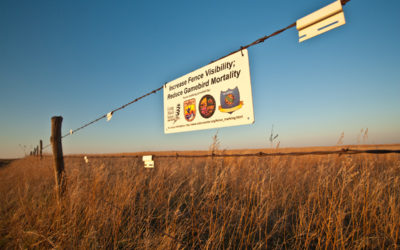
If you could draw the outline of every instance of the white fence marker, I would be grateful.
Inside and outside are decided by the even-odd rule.
[[[112,117],[113,113],[114,112],[110,112],[108,113],[107,114],[107,121],[110,121]]]
[[[333,3],[326,6],[300,19],[296,23],[296,27],[299,33],[299,42],[302,42],[313,37],[321,34],[340,26],[346,24],[345,19],[341,2],[342,1],[338,0]]]
[[[147,168],[154,168],[154,161],[152,159],[152,155],[146,155],[145,157],[144,155],[142,159],[144,163],[144,167]]]

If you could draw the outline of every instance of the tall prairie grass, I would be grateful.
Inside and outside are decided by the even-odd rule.
[[[400,158],[398,154],[378,155],[360,155],[297,156],[197,159],[184,158],[156,160],[154,169],[144,169],[142,161],[131,158],[89,158],[88,164],[81,158],[65,158],[67,189],[61,206],[57,205],[54,189],[54,176],[51,157],[46,157],[42,160],[30,157],[15,161],[0,170],[0,248],[73,248],[77,249],[104,248],[167,249],[186,248],[213,249],[338,248],[358,249],[363,248],[400,248]],[[159,232],[161,231],[176,238],[179,242]]]

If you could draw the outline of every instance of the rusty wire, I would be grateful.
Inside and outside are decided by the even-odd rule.
[[[343,6],[351,0],[341,0],[341,2],[342,6]]]
[[[286,27],[276,31],[271,34],[258,39],[248,45],[242,46],[237,50],[230,53],[214,61],[211,61],[210,64],[217,61],[227,57],[244,49],[246,49],[257,44],[262,43],[266,40],[283,32],[287,30],[296,26],[296,22],[294,22]],[[341,4],[344,6],[346,3],[350,1],[351,0],[341,0]]]
[[[163,88],[164,85],[160,87],[137,98],[128,103],[121,106],[111,111],[110,113],[113,114],[118,111],[123,109],[132,104],[146,97],[159,91]],[[107,114],[105,114],[101,116],[92,121],[87,123],[82,126],[70,131],[70,132],[65,134],[60,138],[64,138],[75,133],[80,130],[103,119],[107,117]],[[44,145],[43,150],[51,146],[51,144],[49,144],[45,146]]]
[[[110,113],[113,114],[118,111],[123,109],[132,104],[146,97],[159,91],[164,87],[162,86],[137,98],[128,103],[121,106],[111,111]],[[62,136],[62,138],[64,138],[75,133],[80,130],[107,117],[107,114],[104,114],[96,119],[76,129],[75,129],[68,133]]]
[[[276,153],[266,153],[262,152],[245,154],[214,154],[216,153],[200,155],[188,155],[184,154],[180,155],[177,153],[174,155],[154,155],[153,158],[187,158],[230,157],[259,157],[282,156],[296,155],[297,156],[310,155],[345,154],[362,154],[360,153],[375,154],[400,153],[400,150],[361,150],[343,149],[336,151],[322,151],[304,152]],[[268,39],[296,26],[296,22],[284,28],[278,30],[269,35],[262,37],[247,45],[243,46],[239,49],[228,54],[210,63],[220,60],[242,50],[261,43]],[[109,112],[113,114],[142,99],[161,90],[165,85],[165,84],[160,87],[149,92]],[[62,136],[61,138],[64,138],[77,132],[78,131],[107,117],[107,113],[92,121],[87,123],[82,126],[77,128]],[[155,227],[149,223],[147,223],[152,229],[182,245],[183,246],[188,247],[188,245],[171,235]],[[90,158],[127,158],[125,157],[134,158],[138,158],[142,157],[137,155],[135,156],[96,156]],[[120,207],[116,206],[109,202],[101,198],[103,202],[121,211],[123,211]],[[344,5],[351,0],[341,0],[341,4]],[[43,150],[51,146],[51,143],[42,148]],[[76,156],[68,156],[71,157],[78,157]]]
[[[258,39],[248,45],[242,46],[237,50],[234,51],[218,59],[210,62],[210,64],[222,59],[223,59],[244,49],[246,49],[250,47],[258,44],[263,42],[269,38],[270,38],[279,34],[286,30],[296,26],[296,22],[282,29],[278,30],[271,34]]]
[[[248,48],[255,45],[262,43],[266,40],[283,32],[287,30],[296,26],[296,22],[295,22],[284,28],[278,30],[269,35],[263,37],[256,40],[248,45],[242,46],[237,50],[230,53],[214,61],[210,62],[211,63],[215,62],[235,53]],[[135,99],[129,103],[125,104],[120,107],[113,110],[109,113],[113,114],[118,111],[123,109],[132,104],[144,98],[161,90],[166,84],[165,84],[160,87],[149,92],[140,97]],[[107,114],[105,114],[101,116],[92,121],[87,123],[80,127],[70,131],[61,137],[64,138],[75,133],[80,130],[107,117]],[[351,0],[341,0],[341,4],[344,5]],[[46,145],[43,149],[47,148],[50,145]]]
[[[318,155],[328,155],[333,154],[344,155],[367,154],[392,154],[390,153],[400,154],[400,150],[380,149],[359,150],[355,149],[343,148],[339,150],[325,151],[320,151],[286,152],[280,152],[268,153],[262,152],[238,154],[220,154],[216,153],[206,154],[178,154],[178,153],[167,155],[152,155],[153,159],[168,158],[213,158],[236,157],[263,157],[286,156],[295,156]],[[143,155],[119,155],[121,156],[105,155],[89,155],[90,158],[135,158],[140,159]],[[80,158],[83,156],[77,155],[71,155],[65,157],[72,158]]]

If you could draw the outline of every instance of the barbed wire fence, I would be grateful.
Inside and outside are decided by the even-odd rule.
[[[383,154],[400,153],[400,150],[378,149],[364,150],[360,150],[345,148],[340,149],[342,150],[322,151],[292,152],[279,152],[267,153],[263,152],[249,153],[235,153],[229,154],[212,152],[211,154],[178,154],[178,153],[167,155],[153,155],[153,159],[170,158],[214,158],[237,157],[263,157],[286,156],[322,155],[339,154],[337,155],[350,154]],[[166,83],[161,86],[107,113],[81,126],[66,133],[59,138],[60,140],[72,135],[85,128],[106,118],[109,119],[115,113],[122,110],[135,103],[153,94],[155,94],[164,88]],[[296,26],[296,22],[293,23],[266,36],[260,38],[247,45],[243,46],[236,50],[216,60],[210,62],[210,64],[229,56],[242,50],[264,42],[268,39]],[[189,246],[184,242],[147,222],[141,221],[160,234],[169,238],[181,246],[189,248]],[[110,155],[96,156],[94,155],[89,158],[135,158],[140,159],[142,155],[124,155],[114,156]],[[52,146],[52,143],[42,146],[41,142],[39,146],[34,148],[30,155],[40,155],[42,158],[42,152]],[[116,209],[123,212],[123,208],[117,206],[101,197],[100,196],[101,201],[108,206]],[[351,0],[341,0],[341,4],[344,5]],[[82,157],[77,155],[75,156],[71,155],[67,158]],[[57,155],[54,152],[54,145],[53,148],[53,155]],[[61,182],[60,180],[56,180],[57,183]]]
[[[163,89],[163,87],[168,83],[166,83],[161,86],[160,87],[149,92],[123,105],[115,109],[110,112],[99,117],[83,125],[82,126],[72,130],[70,130],[70,132],[63,135],[62,138],[65,138],[76,133],[77,132],[89,126],[90,125],[95,123],[103,119],[113,115],[115,113],[123,109],[124,109],[130,105],[139,101],[142,99],[147,97],[158,92]],[[216,60],[210,62],[209,64],[216,62],[242,50],[264,42],[268,39],[280,34],[285,31],[296,26],[296,22],[294,22],[286,27],[278,30],[274,32],[269,35],[267,35],[256,40],[251,43],[244,46],[240,46],[240,48]],[[341,3],[343,6],[349,2],[351,0],[341,0]],[[48,149],[51,145],[49,144],[45,146],[44,145],[43,149]]]
[[[360,150],[347,148],[343,148],[339,150],[323,151],[310,151],[288,152],[278,152],[268,153],[264,152],[246,153],[218,154],[220,153],[202,154],[177,154],[179,153],[165,155],[161,155],[153,154],[152,159],[173,158],[213,158],[246,157],[267,157],[290,156],[297,156],[320,155],[329,155],[336,154],[340,156],[343,155],[371,154],[391,154],[395,153],[399,154],[400,150],[382,149],[372,149]],[[124,158],[128,159],[130,158],[141,159],[143,155],[91,155],[85,157],[89,157],[92,159],[103,159]],[[65,158],[82,158],[82,155],[70,155]]]

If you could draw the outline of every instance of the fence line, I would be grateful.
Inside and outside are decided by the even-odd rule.
[[[210,157],[212,158],[235,157],[262,157],[285,156],[294,156],[317,155],[322,155],[337,154],[340,156],[346,154],[388,154],[395,153],[399,154],[400,150],[377,149],[365,150],[360,150],[345,148],[340,149],[342,150],[322,151],[296,152],[281,152],[269,153],[261,152],[242,154],[217,154],[213,153],[209,154],[200,154],[196,155],[190,154],[180,154],[176,153],[175,155],[153,155],[153,159],[160,158],[206,158]],[[153,230],[170,239],[184,247],[189,248],[191,247],[181,240],[154,226],[148,221],[141,220],[139,222],[150,227]],[[122,155],[120,156],[90,156],[90,158],[129,158],[134,158],[139,159],[143,156],[139,155],[135,155],[127,156]],[[114,208],[123,213],[124,209],[101,197],[98,198],[109,207]],[[67,156],[64,158],[82,158],[82,156],[72,155],[71,156]]]
[[[260,152],[256,153],[240,154],[215,154],[213,151],[211,154],[193,155],[180,154],[176,153],[175,155],[154,155],[153,158],[203,158],[210,157],[214,158],[223,157],[260,157],[281,156],[298,155],[296,156],[307,155],[316,155],[339,154],[339,155],[346,154],[361,154],[359,153],[376,154],[400,153],[400,150],[363,150],[341,149],[343,150],[331,151],[317,151],[309,152],[269,153]],[[60,145],[62,139],[75,133],[105,118],[109,119],[115,113],[138,101],[163,89],[167,83],[115,109],[110,112],[99,117],[61,136],[60,141]],[[274,32],[269,35],[262,37],[247,45],[243,46],[239,49],[228,54],[214,61],[210,62],[211,63],[215,62],[235,53],[261,43],[268,39],[296,26],[296,21],[288,26]],[[189,248],[189,246],[180,240],[156,227],[149,223],[145,223],[154,230],[182,245]],[[135,156],[96,156],[90,158],[141,158],[141,156],[137,155]],[[101,198],[100,198],[104,203],[121,211],[123,211],[123,209]],[[48,144],[43,147],[41,143],[40,150],[36,147],[35,154],[50,147],[52,144]],[[351,0],[341,0],[341,4],[344,5]],[[67,156],[70,157],[79,157],[77,156]],[[53,154],[55,155],[54,149]]]
[[[292,152],[278,152],[272,153],[258,152],[254,153],[234,154],[218,154],[214,153],[208,154],[179,154],[177,153],[169,155],[152,155],[153,159],[160,158],[213,158],[236,157],[264,157],[287,156],[295,156],[318,155],[328,155],[333,154],[344,155],[367,154],[400,154],[400,150],[379,149],[361,150],[344,148],[340,150],[324,151],[314,151]],[[118,156],[112,155],[92,155],[94,156],[87,155],[91,158],[134,158],[141,159],[143,155],[122,155]],[[82,158],[82,155],[71,155],[69,156],[64,156],[67,158]],[[149,155],[152,153],[148,153]]]
[[[123,109],[132,104],[146,97],[159,91],[164,87],[162,86],[149,92],[137,98],[132,101],[117,108],[111,111],[110,114],[113,114],[118,111]],[[62,136],[62,138],[64,138],[90,125],[107,117],[108,114],[106,114],[102,116],[80,127],[76,129],[72,130],[68,133]]]
[[[64,138],[75,133],[80,130],[85,128],[90,125],[95,123],[107,117],[108,114],[113,114],[118,111],[119,111],[136,102],[152,94],[154,94],[161,90],[168,83],[166,83],[160,87],[149,92],[135,99],[130,102],[119,107],[113,110],[107,114],[105,114],[87,123],[82,126],[70,131],[70,132],[63,135],[62,138]],[[215,62],[235,53],[253,46],[264,42],[264,41],[285,31],[296,26],[296,22],[295,22],[284,28],[278,30],[272,33],[271,34],[258,39],[248,45],[242,46],[237,50],[234,51],[218,59],[210,62],[211,63]],[[351,0],[341,0],[341,3],[343,6]],[[47,149],[51,145],[47,145],[43,147],[43,149]]]

